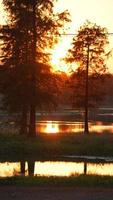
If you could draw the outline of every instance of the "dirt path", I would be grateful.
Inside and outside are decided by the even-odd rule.
[[[5,186],[7,187],[2,186],[4,187],[0,187],[0,200],[14,200],[12,199],[19,200],[113,200],[113,188],[111,189],[94,188],[90,188],[64,187],[24,187],[23,187]]]

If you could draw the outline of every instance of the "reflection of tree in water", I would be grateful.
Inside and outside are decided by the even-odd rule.
[[[34,176],[34,173],[35,161],[28,161],[28,175],[30,176]],[[23,176],[25,176],[25,171],[26,173],[25,166],[25,161],[21,161],[20,164],[20,174]]]
[[[35,165],[35,161],[27,161],[28,165],[28,176],[34,176]],[[23,176],[25,176],[25,174],[27,170],[25,168],[25,161],[21,161],[20,164],[20,174]],[[86,175],[87,175],[87,162],[84,162],[83,165],[84,169],[83,174]]]
[[[35,162],[33,161],[28,161],[28,175],[30,176],[34,176],[34,172]]]
[[[84,162],[84,175],[88,174],[87,173],[87,162]]]
[[[25,161],[21,161],[20,164],[20,171],[21,175],[25,176]]]

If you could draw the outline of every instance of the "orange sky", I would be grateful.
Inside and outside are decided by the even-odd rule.
[[[113,0],[58,0],[56,4],[56,11],[62,11],[66,9],[70,12],[72,21],[70,25],[70,28],[69,33],[76,33],[80,26],[87,20],[88,20],[99,25],[108,29],[108,32],[113,32]],[[65,36],[62,43],[61,42],[57,45],[55,51],[54,49],[53,59],[52,61],[55,66],[55,62],[60,66],[65,69],[66,67],[64,63],[60,61],[60,58],[65,55],[69,46],[71,40],[70,36]],[[113,72],[113,67],[112,62],[113,64],[113,58],[110,58],[107,62],[110,71]],[[109,49],[113,48],[113,36],[110,36],[109,39],[110,43],[109,45]]]
[[[95,23],[95,22],[99,24],[108,28],[110,32],[113,31],[113,25],[112,21],[113,17],[113,0],[58,0],[57,5],[56,3],[56,8],[58,11],[66,9],[68,9],[72,16],[72,21],[74,29],[78,29],[78,27],[82,24],[83,24],[86,19],[90,20],[90,21]]]
[[[2,0],[0,0],[0,24],[5,24],[6,18],[4,14],[4,12],[2,4]]]

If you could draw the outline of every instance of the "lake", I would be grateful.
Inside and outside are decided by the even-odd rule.
[[[46,113],[42,113],[42,115],[37,116],[37,119],[42,119],[37,121],[37,132],[40,133],[74,133],[83,132],[84,130],[84,115],[83,111],[77,110],[71,110],[56,112]],[[89,112],[89,129],[91,133],[95,133],[93,132],[99,133],[108,132],[113,133],[113,108],[105,108],[101,107],[103,108],[95,109]]]
[[[70,110],[59,111],[53,112],[55,111],[49,112],[37,112],[36,117],[37,120],[36,125],[37,129],[37,133],[44,133],[49,134],[49,133],[53,134],[64,133],[74,133],[83,132],[84,130],[84,116],[83,111],[77,110],[78,109],[74,110],[68,109]],[[113,108],[100,108],[94,110],[89,113],[89,129],[91,133],[97,132],[95,133],[101,133],[108,132],[113,133]],[[0,131],[1,133],[4,132],[6,133],[10,131],[11,133],[18,132],[18,129],[16,129],[14,119],[18,116],[12,115],[11,116],[4,114],[0,114],[0,120],[1,118],[0,125]]]

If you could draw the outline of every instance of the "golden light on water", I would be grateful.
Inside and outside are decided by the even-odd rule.
[[[36,162],[35,166],[35,170],[34,174],[37,175],[37,174],[41,174],[41,176],[66,176],[68,177],[74,174],[83,173],[83,164],[81,163],[68,162],[56,161],[47,161],[45,162]]]
[[[93,132],[100,133],[107,132],[107,131],[111,133],[113,133],[113,123],[109,124],[110,125],[105,125],[101,122],[97,122],[96,125],[92,125],[90,128],[90,131]]]
[[[37,126],[37,133],[55,134],[61,133],[64,134],[69,133],[67,134],[74,133],[82,133],[84,130],[84,124],[83,122],[79,122],[73,123],[75,122],[61,121],[40,121],[39,123],[38,121],[36,128]],[[94,123],[89,123],[90,134],[91,133],[103,133],[109,131],[107,132],[113,133],[113,124],[105,125],[101,122],[96,121],[98,122]]]
[[[43,132],[44,130],[44,133],[50,134],[48,133],[53,134],[60,132],[59,131],[59,129],[58,124],[51,123],[53,122],[51,121],[47,122],[47,124],[46,128],[44,128]]]
[[[36,161],[34,167],[34,176],[48,176],[46,177],[53,176],[66,176],[68,177],[74,175],[84,174],[85,168],[86,170],[86,174],[91,175],[91,174],[96,175],[106,175],[113,176],[113,163],[97,163],[99,164],[93,163],[75,162],[56,161],[48,161],[42,162],[40,161]],[[21,163],[19,162],[3,162],[5,163],[0,163],[0,177],[9,177],[14,176],[21,175]],[[29,172],[28,171],[28,162],[25,162],[25,176],[28,176]]]
[[[38,175],[38,174],[42,176],[66,176],[68,177],[74,175],[84,174],[84,162],[72,162],[54,161],[46,161],[44,162],[36,162],[35,164],[35,168],[34,175]],[[100,164],[90,163],[86,163],[87,172],[85,172],[89,175],[108,175],[113,176],[113,163],[106,163]]]
[[[92,174],[93,176],[93,174],[105,176],[106,175],[113,176],[113,167],[112,169],[113,165],[112,163],[104,163],[106,164],[102,163],[100,164],[87,164],[87,174],[90,174],[88,175]]]
[[[20,170],[20,163],[18,162],[13,163],[5,162],[4,163],[0,163],[0,177],[8,177],[18,175],[18,173]]]

